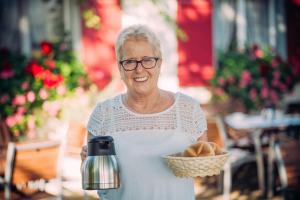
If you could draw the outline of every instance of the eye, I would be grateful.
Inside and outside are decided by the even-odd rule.
[[[126,65],[135,64],[136,62],[136,60],[126,60],[122,62],[124,63],[122,64]]]

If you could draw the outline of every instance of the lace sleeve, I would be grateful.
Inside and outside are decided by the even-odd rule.
[[[193,121],[195,126],[195,134],[193,134],[193,140],[196,141],[207,129],[207,124],[204,113],[202,109],[199,104],[196,104],[194,107],[193,117]]]
[[[99,135],[103,135],[102,131],[103,123],[103,117],[101,105],[99,102],[96,107],[94,109],[92,113],[89,118],[87,125],[87,129],[89,133],[95,136]]]
[[[191,141],[192,143],[196,142],[199,137],[207,130],[207,126],[205,116],[202,110],[198,101],[189,96],[185,95],[182,94],[180,100],[179,105],[180,109],[180,119],[181,117],[180,123],[183,130],[187,135]]]

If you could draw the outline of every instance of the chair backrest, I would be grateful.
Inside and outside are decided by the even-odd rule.
[[[12,139],[9,131],[7,127],[7,126],[4,121],[0,121],[0,147],[7,146],[7,145],[11,140]]]
[[[7,183],[15,185],[20,184],[25,184],[30,181],[39,180],[41,179],[46,180],[54,179],[58,177],[59,173],[58,168],[58,164],[60,152],[60,141],[42,141],[44,142],[16,143],[10,142],[8,146],[7,155],[5,174],[5,180]]]
[[[224,121],[224,118],[220,116],[218,116],[213,119],[208,120],[207,123],[208,128],[208,132],[207,136],[209,141],[212,141],[216,143],[221,147],[226,149],[230,148],[233,144],[234,142],[230,137],[228,131],[228,129]]]
[[[223,148],[225,148],[225,143],[224,138],[220,132],[220,130],[218,126],[217,120],[214,118],[207,120],[207,137],[208,141],[214,142],[215,143],[219,146]]]
[[[217,116],[216,119],[216,124],[219,132],[220,138],[222,141],[225,148],[227,149],[232,145],[232,141],[229,139],[227,131],[227,128],[224,121],[223,117],[219,116]]]
[[[0,122],[0,176],[3,176],[5,171],[6,156],[6,152],[8,143],[12,141],[12,138],[7,126],[3,120],[1,121]]]

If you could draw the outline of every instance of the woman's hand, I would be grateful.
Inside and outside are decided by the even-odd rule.
[[[87,156],[87,146],[85,146],[87,145],[83,146],[80,154],[81,158],[82,163],[86,158]]]

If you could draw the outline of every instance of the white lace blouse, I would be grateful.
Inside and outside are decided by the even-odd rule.
[[[181,93],[176,93],[174,103],[168,108],[162,112],[150,114],[142,114],[136,113],[130,110],[122,103],[122,94],[98,104],[97,105],[91,115],[87,127],[89,133],[96,136],[101,135],[111,135],[114,139],[116,151],[121,171],[121,187],[117,189],[108,191],[106,198],[110,200],[174,200],[190,200],[194,199],[193,180],[189,178],[179,178],[174,176],[164,161],[161,156],[175,153],[183,151],[189,145],[195,142],[207,128],[205,117],[199,104],[197,101]]]

